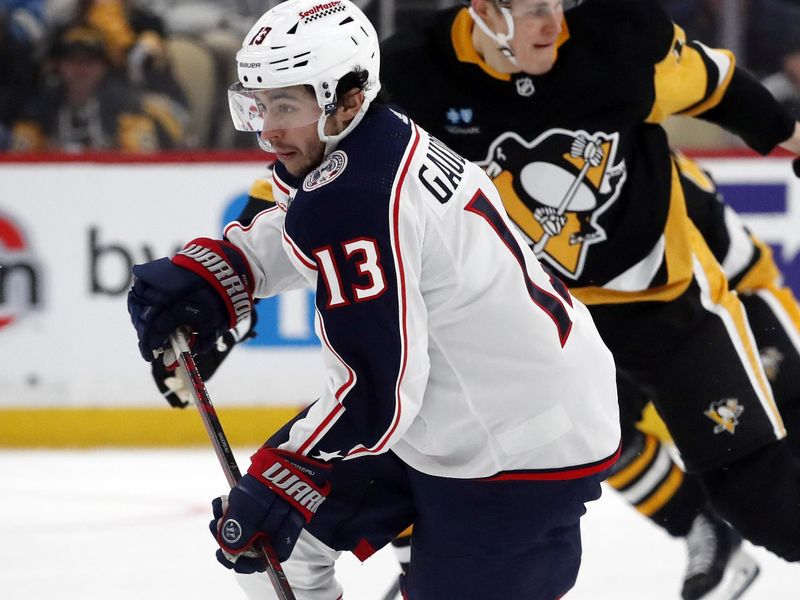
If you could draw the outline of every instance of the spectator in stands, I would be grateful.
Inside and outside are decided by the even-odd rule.
[[[104,39],[112,70],[121,77],[126,78],[140,91],[143,108],[157,123],[161,146],[170,147],[193,146],[195,140],[190,138],[188,100],[182,87],[176,79],[166,49],[165,31],[162,20],[152,12],[130,0],[47,0],[49,13],[56,24],[62,27],[77,24],[87,25],[101,32]]]
[[[227,87],[237,80],[236,62],[232,58],[241,46],[241,42],[253,22],[271,5],[277,4],[279,0],[136,0],[137,5],[154,13],[163,21],[168,35],[179,40],[179,48],[172,47],[186,64],[209,63],[209,68],[195,69],[195,76],[208,78],[204,85],[197,81],[192,82],[196,94],[203,88],[211,90],[206,105],[197,108],[207,122],[201,127],[209,144],[219,147],[255,147],[253,136],[238,132],[225,125],[228,120]]]
[[[7,148],[9,137],[9,128],[18,115],[18,109],[32,92],[35,83],[38,61],[41,56],[44,42],[45,28],[43,10],[43,0],[0,0],[0,150]]]
[[[112,149],[135,152],[155,151],[161,148],[156,123],[144,110],[139,93],[124,80],[110,75],[111,61],[102,33],[90,26],[71,26],[58,35],[51,53],[54,72],[54,79],[26,104],[23,115],[13,126],[11,138],[11,150],[18,151],[60,150],[70,152]]]

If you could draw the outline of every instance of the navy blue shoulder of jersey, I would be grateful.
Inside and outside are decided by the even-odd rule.
[[[287,211],[284,228],[296,247],[317,271],[316,308],[322,320],[321,342],[332,350],[352,374],[351,380],[336,391],[336,400],[345,410],[330,421],[334,423],[319,439],[315,438],[308,450],[313,457],[318,449],[328,454],[338,452],[344,454],[359,444],[369,448],[377,444],[392,427],[398,414],[397,385],[402,375],[406,344],[400,311],[400,299],[404,282],[398,247],[395,182],[403,179],[408,162],[407,148],[418,139],[410,120],[397,114],[384,105],[374,105],[361,122],[302,184]]]
[[[347,239],[367,227],[374,230],[376,226],[386,226],[386,210],[394,179],[412,133],[408,117],[399,117],[385,105],[373,105],[358,126],[339,144],[337,149],[299,184],[297,193],[286,216],[286,232],[304,250],[310,250],[321,245]],[[343,218],[346,214],[354,218]]]

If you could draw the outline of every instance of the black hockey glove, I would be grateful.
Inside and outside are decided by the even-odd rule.
[[[208,352],[194,356],[199,373],[204,381],[208,381],[231,351],[235,345],[256,336],[255,327],[257,320],[257,312],[253,310],[250,318],[243,321],[234,328],[224,333],[216,342]],[[164,360],[153,360],[151,371],[158,390],[171,406],[175,408],[184,408],[192,402],[190,390],[181,378],[177,376],[174,370],[175,365],[166,366]]]
[[[189,243],[185,248],[171,259],[164,258],[133,267],[134,283],[128,295],[128,310],[139,340],[139,350],[145,361],[154,361],[154,351],[165,347],[171,334],[180,327],[189,327],[192,333],[191,343],[197,353],[204,353],[212,347],[217,339],[251,314],[253,278],[246,260],[240,250],[226,241],[198,238]]]

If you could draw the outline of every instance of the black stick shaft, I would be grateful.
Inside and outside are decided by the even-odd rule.
[[[230,487],[234,487],[242,476],[206,387],[200,375],[191,353],[184,332],[178,329],[169,339],[178,360],[179,366],[188,382],[193,399]],[[295,596],[278,559],[272,547],[265,543],[261,546],[267,566],[267,573],[280,600],[296,600]]]

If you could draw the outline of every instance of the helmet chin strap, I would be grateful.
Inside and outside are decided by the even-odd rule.
[[[341,140],[345,137],[358,125],[365,115],[370,105],[371,101],[365,97],[359,111],[347,126],[340,133],[333,135],[329,135],[325,134],[325,125],[329,115],[324,114],[319,118],[317,129],[320,140],[325,143],[325,149],[324,156],[327,156],[335,150]]]
[[[470,6],[468,9],[469,14],[481,30],[497,44],[500,51],[516,68],[518,66],[517,61],[511,48],[510,43],[514,36],[515,31],[513,18],[510,9],[503,7],[498,7],[505,21],[508,34],[497,33],[491,30],[487,23],[480,17],[474,9]]]

